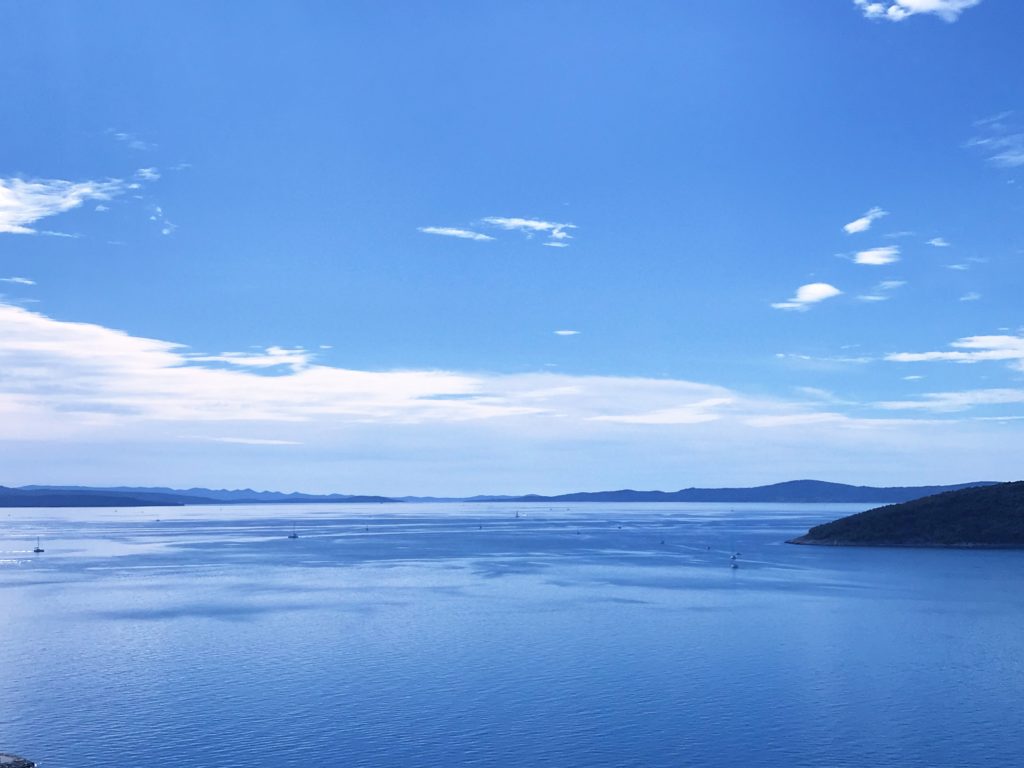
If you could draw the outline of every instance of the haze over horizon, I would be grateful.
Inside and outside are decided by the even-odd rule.
[[[9,3],[0,10],[0,80],[10,106],[0,160],[0,485],[227,487],[327,493],[445,496],[762,485],[801,477],[880,487],[1021,479],[1017,456],[1024,434],[1024,324],[1019,313],[1024,237],[1024,64],[1018,48],[1024,5],[1006,0],[809,0],[596,6],[589,3],[250,3],[243,15],[227,3]]]

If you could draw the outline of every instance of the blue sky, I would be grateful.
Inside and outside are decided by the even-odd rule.
[[[0,438],[5,484],[46,483],[208,485],[387,493],[550,492],[599,488],[753,484],[808,476],[853,483],[906,484],[1020,478],[1016,458],[1024,429],[1024,333],[1019,301],[1024,255],[1024,61],[1018,52],[1024,5],[1008,0],[820,0],[620,3],[562,2],[253,2],[241,13],[233,4],[98,2],[11,2],[0,7],[0,80],[5,104],[0,147]]]

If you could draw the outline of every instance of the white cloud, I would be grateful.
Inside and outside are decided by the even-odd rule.
[[[774,303],[770,306],[777,309],[805,311],[811,305],[839,295],[843,292],[828,283],[813,283],[800,286],[797,290],[795,296],[784,302]]]
[[[854,261],[858,264],[879,266],[893,263],[899,260],[900,250],[898,246],[882,246],[858,252],[855,254]]]
[[[552,333],[561,336],[570,336],[579,335],[581,332],[577,330],[557,330]]]
[[[915,353],[904,352],[888,354],[885,359],[894,362],[921,362],[942,361],[969,364],[987,361],[1007,361],[1015,369],[1024,371],[1024,336],[998,335],[979,335],[962,338],[951,344],[952,350]]]
[[[872,208],[859,218],[847,223],[843,228],[847,234],[854,234],[863,232],[869,230],[873,222],[878,219],[887,215],[887,212],[877,206]]]
[[[931,418],[859,418],[838,412],[840,404],[755,396],[720,386],[676,379],[575,375],[541,372],[511,374],[436,370],[356,371],[320,363],[302,350],[279,348],[235,354],[201,355],[176,342],[141,337],[95,324],[59,320],[0,302],[0,433],[8,482],[249,484],[262,481],[283,488],[315,485],[326,491],[413,493],[564,491],[631,483],[662,488],[676,483],[755,484],[803,475],[888,485],[929,481],[929,477],[998,478],[1019,471],[1014,451],[1022,436],[1003,424]],[[246,445],[301,443],[301,459],[282,463],[280,451]]]
[[[161,175],[158,169],[153,167],[146,168],[141,168],[136,171],[136,178],[146,181],[155,181],[160,179]]]
[[[283,365],[288,366],[294,370],[299,370],[309,365],[313,357],[311,353],[302,348],[284,348],[276,346],[272,346],[259,353],[247,353],[229,352],[218,355],[189,355],[188,359],[193,362],[217,362],[245,368],[270,368]]]
[[[679,380],[605,376],[578,376],[549,373],[489,374],[429,370],[359,371],[318,364],[307,350],[270,347],[266,351],[209,355],[191,352],[181,344],[136,336],[94,324],[60,321],[10,304],[0,305],[0,440],[28,440],[132,428],[159,430],[155,424],[173,425],[179,437],[183,426],[213,438],[302,441],[334,425],[373,424],[489,423],[496,419],[512,419],[522,431],[548,430],[554,435],[572,425],[686,425],[727,418],[738,424],[756,416],[806,413],[804,404],[747,397],[723,387]],[[239,425],[292,425],[288,434],[239,435]],[[225,424],[225,434],[210,433],[211,424]]]
[[[577,228],[575,224],[552,222],[541,220],[516,217],[484,217],[483,222],[502,229],[522,232],[531,237],[535,234],[547,234],[550,239],[545,245],[558,243],[557,247],[566,247],[564,241],[572,238],[568,230]]]
[[[866,302],[879,302],[888,300],[891,296],[891,292],[905,285],[905,281],[897,280],[886,280],[879,283],[874,287],[872,294],[857,296],[858,300]]]
[[[12,276],[14,277],[0,278],[0,282],[3,282],[28,286],[36,285],[36,281],[24,277]]]
[[[872,19],[886,19],[892,21],[901,21],[911,16],[919,14],[934,14],[948,22],[954,22],[963,11],[979,4],[982,0],[854,0],[854,4],[862,11],[865,17]]]
[[[450,227],[432,227],[419,227],[418,231],[429,234],[453,237],[478,241],[487,241],[494,240],[494,238],[485,234],[463,229]]]
[[[936,247],[949,247],[951,244],[942,237],[936,237],[927,241],[927,244]]]
[[[925,393],[918,400],[885,401],[874,403],[875,407],[885,410],[923,410],[937,412],[955,412],[968,410],[979,406],[1015,404],[1024,403],[1024,390],[1020,389],[993,388],[987,389],[953,392]]]
[[[547,241],[541,244],[550,247],[562,248],[569,247],[567,243],[559,241]]]
[[[123,182],[116,180],[75,182],[60,180],[36,180],[28,181],[17,178],[0,178],[0,233],[36,234],[37,230],[29,226],[42,219],[66,212],[78,207],[88,200],[107,200],[123,191]]]
[[[729,397],[715,397],[680,406],[639,413],[595,416],[589,418],[593,421],[598,421],[630,424],[670,425],[675,424],[695,424],[719,420],[723,415],[716,411],[724,406],[732,405],[735,401]]]
[[[956,271],[966,271],[970,268],[968,264],[960,263],[954,264],[946,265],[946,268]]]
[[[971,291],[961,296],[959,300],[962,302],[978,301],[977,300],[981,299],[981,294],[973,291]]]

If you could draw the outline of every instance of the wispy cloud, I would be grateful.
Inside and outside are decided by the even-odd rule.
[[[158,169],[153,167],[146,168],[141,168],[136,171],[136,178],[146,181],[155,181],[160,179],[161,175]]]
[[[557,247],[565,247],[565,240],[573,239],[568,230],[575,229],[576,225],[569,223],[550,222],[542,220],[516,217],[485,217],[482,222],[502,229],[522,232],[531,237],[537,234],[547,234],[549,242],[544,244],[560,243]]]
[[[894,245],[877,247],[858,252],[854,255],[854,262],[858,264],[879,266],[893,263],[899,260],[900,248]]]
[[[949,247],[951,244],[942,237],[936,237],[927,241],[927,244],[936,247]]]
[[[860,9],[866,18],[873,19],[885,19],[891,21],[901,21],[911,16],[919,14],[934,14],[948,22],[955,22],[961,13],[965,10],[980,4],[981,0],[853,0],[856,7]]]
[[[589,417],[593,421],[597,421],[627,424],[649,424],[654,425],[695,424],[718,420],[723,417],[720,408],[733,404],[734,399],[726,396],[706,399],[680,406],[638,413],[605,415]]]
[[[429,234],[452,237],[477,241],[490,241],[495,239],[486,234],[464,229],[451,227],[438,227],[430,226],[428,227],[419,227],[418,231]]]
[[[141,151],[145,151],[155,149],[156,145],[143,140],[131,133],[111,130],[109,133],[116,140],[125,144],[131,149]]]
[[[972,291],[961,296],[959,300],[962,302],[968,302],[980,300],[982,298],[980,293]]]
[[[0,282],[2,282],[30,286],[36,285],[35,281],[25,277],[11,276],[13,277],[0,278]]]
[[[891,293],[906,284],[903,280],[886,280],[880,282],[873,288],[871,293],[857,296],[858,300],[865,302],[878,302],[885,301],[891,298]]]
[[[925,393],[918,399],[911,400],[885,401],[874,403],[874,407],[886,410],[922,410],[938,412],[953,412],[962,411],[981,406],[1015,404],[1024,403],[1024,389],[993,388],[985,389],[951,392]]]
[[[552,333],[559,336],[570,336],[579,335],[581,332],[577,330],[557,330]]]
[[[165,236],[171,235],[177,229],[177,225],[170,221],[166,216],[162,207],[158,205],[153,207],[153,212],[148,218],[159,226],[161,234]]]
[[[1014,112],[1008,111],[975,122],[973,126],[981,131],[967,142],[967,146],[984,152],[989,163],[998,167],[1015,168],[1024,165],[1024,131],[1019,122],[1011,122]]]
[[[848,223],[843,226],[844,231],[848,234],[854,234],[863,232],[869,230],[873,222],[878,219],[887,215],[889,213],[877,206],[872,208],[862,216]]]
[[[301,445],[301,442],[288,440],[258,438],[236,437],[211,437],[201,436],[193,439],[197,439],[222,443],[233,444],[263,446],[286,446]]]
[[[774,309],[804,311],[814,304],[839,295],[843,292],[828,283],[813,283],[800,286],[797,290],[795,296],[785,301],[771,304]]]
[[[885,359],[895,362],[921,362],[944,361],[965,364],[972,364],[987,361],[1008,361],[1012,368],[1024,371],[1024,336],[998,335],[980,335],[962,338],[950,344],[951,350],[914,353],[906,352],[888,354]]]
[[[0,233],[35,234],[40,233],[30,226],[39,220],[57,215],[79,207],[88,200],[108,200],[124,191],[124,183],[117,179],[97,181],[74,182],[62,180],[25,180],[18,178],[0,178]],[[50,234],[60,235],[65,233],[46,232]]]

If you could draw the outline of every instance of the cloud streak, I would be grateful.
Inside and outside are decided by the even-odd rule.
[[[464,229],[451,227],[440,227],[430,226],[428,227],[419,227],[418,231],[428,234],[478,241],[491,241],[495,238],[486,234]]]
[[[573,239],[569,231],[576,228],[575,224],[544,221],[544,220],[514,217],[486,217],[482,220],[487,224],[501,229],[525,233],[529,237],[538,234],[546,234],[550,240],[544,245],[553,245],[558,248],[567,246],[566,240]]]
[[[981,0],[853,0],[856,7],[860,9],[865,17],[871,19],[883,19],[896,22],[901,21],[918,14],[935,14],[945,21],[951,23],[957,20],[962,12],[980,4]]]
[[[844,231],[848,234],[857,234],[869,230],[873,222],[878,219],[887,215],[887,212],[876,206],[872,208],[859,218],[852,221],[843,226]]]
[[[39,234],[31,225],[39,221],[78,208],[88,200],[108,200],[124,191],[124,183],[117,179],[97,181],[74,182],[63,180],[25,180],[18,178],[0,178],[0,233],[19,234]]]
[[[1024,371],[1024,336],[998,335],[976,335],[962,338],[949,344],[953,349],[940,351],[891,353],[884,358],[893,362],[934,362],[939,361],[966,364],[993,361],[1007,361],[1013,369]]]

